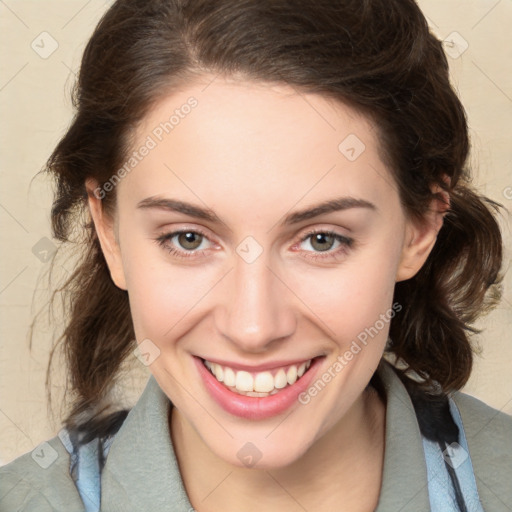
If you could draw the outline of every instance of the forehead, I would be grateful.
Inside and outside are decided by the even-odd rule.
[[[388,194],[397,191],[393,180],[380,158],[377,131],[371,121],[346,105],[321,95],[300,92],[291,86],[230,80],[218,77],[206,78],[184,87],[156,103],[137,128],[132,149],[136,152],[145,145],[150,148],[121,185],[132,189],[138,199],[180,190],[191,198],[195,195],[209,197],[220,196],[235,202],[234,193],[243,204],[251,196],[254,200],[275,199],[290,207],[304,197],[304,205],[327,194],[361,196],[373,201],[378,200],[385,189]]]

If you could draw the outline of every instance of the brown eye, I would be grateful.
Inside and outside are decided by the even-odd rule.
[[[316,230],[308,233],[301,239],[301,248],[303,249],[305,257],[315,260],[322,260],[326,261],[329,258],[337,259],[341,256],[348,254],[349,249],[351,249],[353,244],[353,239],[347,237],[333,231]]]
[[[177,237],[177,241],[182,248],[189,250],[194,250],[198,248],[201,244],[203,236],[199,234],[194,232],[181,232]]]
[[[180,258],[197,258],[205,255],[209,247],[209,238],[201,232],[193,230],[181,230],[163,234],[154,240],[158,243],[158,244],[169,252],[173,257]],[[203,242],[207,242],[205,248]]]
[[[317,233],[312,235],[311,236],[311,246],[315,249],[319,251],[323,251],[330,250],[333,246],[335,241],[335,237],[327,233]]]

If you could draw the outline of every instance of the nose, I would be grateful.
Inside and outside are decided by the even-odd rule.
[[[233,271],[228,274],[221,291],[223,299],[216,311],[216,327],[220,333],[241,351],[256,353],[265,352],[275,345],[277,341],[292,335],[296,327],[296,318],[290,298],[291,292],[271,268],[264,252],[255,262],[248,263],[241,258],[236,257]]]

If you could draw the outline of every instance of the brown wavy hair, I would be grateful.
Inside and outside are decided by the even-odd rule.
[[[430,384],[434,383],[446,393],[464,386],[472,369],[473,351],[470,339],[476,317],[495,302],[499,292],[487,293],[499,283],[503,243],[495,216],[498,205],[473,191],[467,165],[469,146],[466,113],[450,83],[448,63],[441,42],[430,32],[425,18],[413,0],[118,0],[105,13],[87,44],[73,96],[76,117],[48,160],[46,169],[56,179],[56,194],[51,215],[54,237],[68,243],[77,232],[83,234],[77,246],[82,259],[61,290],[65,295],[68,321],[60,342],[67,358],[72,407],[64,423],[69,430],[87,424],[90,437],[105,434],[123,419],[112,412],[110,393],[124,361],[134,348],[134,335],[127,293],[114,286],[88,212],[85,179],[91,177],[104,184],[126,160],[133,130],[156,101],[203,73],[240,77],[247,80],[288,84],[300,92],[317,92],[343,102],[368,116],[378,127],[384,160],[395,178],[406,213],[421,219],[435,194],[431,191],[434,184],[450,194],[450,208],[428,261],[414,278],[396,284],[395,299],[404,309],[391,321],[389,351]],[[115,190],[103,198],[103,207],[110,213],[115,207]]]

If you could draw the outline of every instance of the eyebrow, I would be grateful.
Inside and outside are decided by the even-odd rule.
[[[292,213],[285,216],[282,225],[290,225],[299,223],[314,218],[323,214],[355,208],[364,208],[377,211],[377,207],[372,203],[363,199],[348,197],[342,197],[326,201],[303,210]],[[194,205],[186,202],[168,198],[154,197],[149,197],[139,202],[136,208],[145,209],[159,209],[181,213],[193,217],[213,223],[223,223],[219,217],[211,210]]]
[[[355,208],[364,208],[372,210],[377,210],[377,207],[372,203],[368,201],[351,197],[342,197],[330,200],[329,200],[312,207],[287,215],[284,219],[283,224],[287,225],[291,224],[295,224],[303,221],[308,220],[323,214]]]

